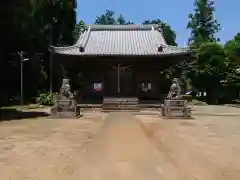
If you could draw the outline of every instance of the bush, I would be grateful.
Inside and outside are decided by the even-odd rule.
[[[54,104],[54,100],[56,95],[55,93],[49,94],[51,93],[42,93],[39,95],[40,96],[36,98],[36,102],[41,105],[52,105]]]

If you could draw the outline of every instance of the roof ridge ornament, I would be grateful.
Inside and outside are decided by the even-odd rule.
[[[160,33],[163,33],[163,31],[160,25],[158,25],[157,28]]]
[[[152,25],[151,30],[152,36],[156,37],[153,39],[157,38],[155,33],[156,33],[157,30],[162,36],[162,38],[165,42],[165,40],[162,33],[160,31],[161,29],[159,25],[155,25],[155,28],[154,25]],[[164,52],[164,48],[167,46],[163,44],[160,44],[159,46],[158,42],[155,41],[155,46],[157,46],[157,51],[160,52]]]
[[[167,44],[166,40],[164,36],[164,32],[163,29],[162,29],[160,24],[157,24],[157,30],[161,35],[163,42],[164,40],[164,42],[166,46]]]
[[[84,52],[85,50],[85,48],[88,42],[90,36],[91,30],[91,26],[89,26],[87,32],[87,33],[82,43],[80,44],[79,49],[80,52]]]
[[[158,48],[158,52],[163,52],[164,50],[164,46],[163,45],[159,45]]]

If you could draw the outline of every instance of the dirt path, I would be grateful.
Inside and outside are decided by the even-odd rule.
[[[239,156],[240,148],[240,126],[239,117],[233,116],[228,117],[214,116],[200,116],[193,120],[167,120],[159,119],[159,116],[137,116],[141,122],[143,130],[151,142],[158,149],[159,155],[158,157],[163,157],[163,160],[159,159],[158,163],[160,163],[159,167],[163,168],[164,175],[175,174],[176,176],[169,179],[184,180],[207,180],[205,179],[214,180],[240,180],[240,154]]]
[[[160,175],[157,170],[155,163],[154,149],[148,140],[141,128],[139,124],[137,119],[132,115],[127,113],[111,113],[107,118],[105,124],[94,140],[91,145],[87,146],[85,155],[86,159],[84,166],[86,167],[80,173],[82,178],[87,179],[109,180],[114,179],[129,180],[136,179],[140,180],[147,179],[155,180],[159,179]]]
[[[239,117],[235,116],[228,117],[214,116],[200,116],[193,120],[164,120],[156,115],[133,115],[129,113],[112,113],[108,114],[93,112],[95,113],[85,113],[83,117],[78,120],[48,120],[44,119],[32,120],[11,121],[0,123],[0,180],[76,180],[80,179],[93,180],[131,180],[135,179],[140,180],[240,180],[240,126]]]

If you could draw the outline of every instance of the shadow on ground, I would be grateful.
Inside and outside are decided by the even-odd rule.
[[[3,121],[19,120],[24,119],[37,118],[41,117],[45,117],[49,116],[48,114],[44,112],[30,111],[22,111],[15,108],[7,108],[5,109],[0,109],[0,122]]]

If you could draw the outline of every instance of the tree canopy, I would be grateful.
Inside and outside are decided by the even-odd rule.
[[[121,14],[117,17],[116,17],[114,12],[110,10],[106,10],[102,15],[96,17],[95,24],[110,25],[118,24],[123,25],[128,24],[132,24],[134,23],[126,20],[125,21],[125,17]]]
[[[142,23],[145,24],[158,24],[160,28],[160,29],[162,32],[166,42],[169,45],[175,46],[177,45],[176,40],[176,34],[174,30],[172,29],[170,25],[165,22],[163,22],[163,21],[159,19],[154,19],[156,20],[147,20]]]
[[[212,0],[195,0],[194,7],[194,12],[189,14],[189,21],[187,25],[187,28],[191,30],[191,33],[189,39],[189,44],[196,47],[199,47],[202,42],[213,42],[217,40],[216,36],[215,38],[216,33],[220,30],[220,25],[216,19],[214,15],[215,9],[215,2]]]
[[[189,15],[189,21],[186,27],[191,30],[189,40],[189,44],[192,51],[192,62],[188,66],[188,74],[187,74],[191,81],[193,86],[199,90],[203,92],[207,92],[207,98],[211,101],[215,101],[220,95],[222,91],[222,83],[226,77],[228,73],[229,67],[227,54],[225,50],[226,48],[219,44],[218,41],[219,40],[216,36],[216,34],[220,29],[220,25],[215,17],[215,2],[212,0],[195,0],[194,5],[194,12]],[[229,47],[231,44],[229,41]]]
[[[228,41],[225,45],[225,50],[228,57],[228,73],[226,74],[226,78],[224,82],[223,80],[223,85],[228,87],[240,89],[240,33],[237,33],[237,34],[232,40]]]
[[[0,9],[4,13],[1,20],[2,30],[1,35],[3,35],[1,40],[5,43],[2,50],[1,48],[0,59],[0,72],[1,74],[0,83],[4,84],[4,88],[1,88],[0,97],[8,99],[18,95],[20,91],[20,58],[18,54],[19,51],[24,51],[24,56],[30,59],[30,61],[24,63],[24,83],[26,98],[35,95],[37,95],[38,91],[42,91],[49,88],[49,45],[68,45],[72,44],[74,39],[72,31],[73,31],[76,21],[76,15],[75,11],[76,5],[76,0],[26,0],[22,1],[18,0],[2,1]]]
[[[225,44],[225,48],[231,62],[236,65],[239,66],[240,64],[240,33],[237,33],[237,34],[233,39],[229,41]]]
[[[80,34],[83,33],[85,26],[85,22],[81,20],[82,21],[78,21],[80,22],[76,24],[73,32],[74,39],[75,43],[78,39]]]

